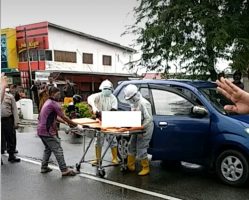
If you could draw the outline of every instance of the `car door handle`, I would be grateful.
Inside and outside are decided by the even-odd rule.
[[[166,122],[159,122],[159,126],[167,126],[169,124]]]

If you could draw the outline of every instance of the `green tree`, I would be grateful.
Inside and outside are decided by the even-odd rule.
[[[249,74],[249,4],[248,0],[227,0],[226,8],[224,10],[224,16],[228,19],[230,24],[228,32],[230,33],[233,39],[233,43],[234,47],[232,51],[232,60],[233,62],[231,66],[235,69],[237,69],[243,72],[247,72],[248,76]]]
[[[212,80],[216,80],[217,76],[216,69],[217,59],[221,58],[230,59],[235,59],[240,60],[236,55],[242,56],[243,51],[246,56],[248,51],[245,47],[243,40],[239,39],[237,28],[244,29],[249,26],[245,22],[248,18],[241,14],[241,10],[248,10],[248,5],[247,0],[235,0],[236,4],[236,9],[232,10],[235,3],[231,0],[144,0],[140,0],[139,6],[135,8],[136,22],[129,30],[138,35],[137,42],[141,47],[142,52],[141,65],[146,65],[149,70],[153,70],[163,68],[168,68],[169,61],[180,59],[182,67],[192,74],[207,75],[208,73]],[[239,23],[243,19],[244,23]],[[229,13],[230,10],[234,11]],[[246,37],[249,37],[247,33]]]

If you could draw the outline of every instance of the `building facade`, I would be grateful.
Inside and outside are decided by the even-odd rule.
[[[16,46],[16,30],[11,28],[1,29],[1,70],[4,71],[6,71],[3,69],[16,69],[18,65],[17,51]]]
[[[1,29],[1,72],[5,72],[7,74],[12,74],[12,76],[8,76],[8,83],[11,84],[19,83],[18,80],[19,73],[17,72],[18,66],[18,61],[16,43],[16,30],[12,28],[7,28],[5,29]]]
[[[76,84],[80,92],[95,92],[102,81],[107,78],[111,80],[116,85],[118,81],[128,79],[132,73],[129,69],[128,63],[133,60],[134,49],[100,38],[51,23],[47,22],[39,22],[41,23],[30,24],[16,27],[16,60],[19,60],[16,64],[20,73],[22,85],[27,88],[30,88],[29,74],[32,74],[32,80],[36,78],[35,73],[50,72],[51,76],[53,76],[55,80],[61,83],[67,79],[68,79]]]

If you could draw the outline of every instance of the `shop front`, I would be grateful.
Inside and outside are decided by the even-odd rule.
[[[53,77],[54,81],[61,90],[63,97],[63,87],[65,86],[66,80],[69,80],[72,84],[73,82],[74,88],[76,93],[82,96],[83,100],[86,100],[89,95],[96,92],[99,92],[99,87],[102,81],[107,79],[111,81],[113,83],[114,87],[115,88],[118,84],[119,80],[120,81],[128,80],[131,77],[133,77],[133,75],[127,74],[117,74],[105,73],[83,72],[79,72],[59,71],[61,72],[55,71],[48,71],[44,72],[40,71],[37,71],[36,74],[35,78],[36,80],[40,80],[42,82],[47,82],[47,77],[49,76]]]
[[[16,35],[17,53],[19,61],[18,66],[18,68],[20,72],[21,82],[23,87],[28,89],[29,87],[30,89],[31,82],[34,78],[34,72],[38,70],[45,70],[46,51],[49,47],[48,42],[48,23],[46,22],[41,22],[43,23],[39,23],[16,27]],[[30,74],[32,74],[32,76],[30,79]]]

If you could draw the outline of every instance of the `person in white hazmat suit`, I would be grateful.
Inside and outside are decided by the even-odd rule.
[[[141,161],[142,170],[137,174],[142,176],[150,174],[149,162],[147,152],[148,147],[149,149],[149,143],[151,139],[154,127],[151,105],[149,101],[148,101],[144,98],[142,96],[135,85],[129,84],[124,90],[124,96],[127,101],[130,105],[132,111],[141,111],[142,127],[143,125],[145,133],[142,134],[132,135],[129,142],[128,147],[128,161],[127,166],[130,172],[131,171],[135,171],[135,166],[136,158]]]
[[[117,110],[118,105],[117,100],[117,98],[112,94],[113,88],[113,84],[108,80],[104,80],[101,84],[99,88],[101,92],[90,95],[87,100],[89,105],[91,105],[93,112],[97,117],[101,111],[108,111]],[[101,136],[97,139],[95,143],[96,158],[97,159],[92,162],[93,165],[97,164],[101,157],[101,153],[103,144],[105,139],[110,143],[111,141],[110,148],[111,146],[112,158],[112,163],[114,164],[118,164],[119,162],[117,156],[117,141],[115,136],[101,134]]]

